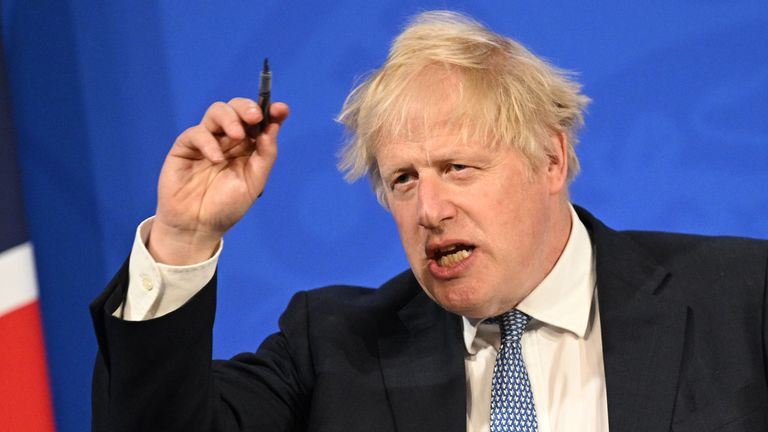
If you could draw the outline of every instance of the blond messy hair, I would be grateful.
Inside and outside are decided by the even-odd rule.
[[[424,132],[438,123],[454,125],[463,140],[480,139],[491,145],[504,144],[513,145],[524,156],[531,171],[541,167],[555,151],[550,138],[552,133],[563,133],[567,139],[568,182],[579,172],[579,164],[574,148],[589,98],[580,93],[581,86],[570,78],[570,72],[551,66],[517,42],[491,31],[479,23],[459,13],[447,11],[431,11],[416,15],[394,42],[384,66],[372,73],[349,94],[337,119],[347,127],[348,139],[340,155],[339,169],[347,173],[345,177],[349,182],[368,175],[381,203],[386,206],[385,190],[376,160],[377,147],[391,139],[410,137],[417,130]],[[452,107],[448,113],[438,108],[445,99],[452,101]]]

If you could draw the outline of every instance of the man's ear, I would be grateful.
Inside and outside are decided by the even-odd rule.
[[[567,187],[568,159],[567,155],[568,143],[568,139],[564,132],[557,131],[550,134],[550,144],[548,156],[547,175],[549,185],[550,193],[555,194],[559,193]]]

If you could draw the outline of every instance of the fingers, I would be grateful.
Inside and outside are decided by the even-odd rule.
[[[227,103],[217,102],[211,105],[206,112],[201,122],[204,127],[214,134],[222,133],[233,140],[241,140],[245,138],[246,134],[244,125],[249,125],[258,123],[262,118],[262,114],[260,109],[256,103],[252,100],[244,98],[234,98]]]
[[[210,131],[201,125],[197,125],[186,130],[178,137],[176,143],[180,146],[179,150],[181,154],[177,155],[186,158],[196,158],[195,152],[201,153],[203,157],[214,163],[224,162],[225,158],[219,142]],[[172,150],[172,154],[176,153]]]
[[[203,157],[214,163],[219,163],[225,160],[224,152],[228,151],[246,138],[245,124],[259,123],[262,118],[262,113],[257,104],[252,100],[244,98],[234,98],[227,103],[221,102],[215,102],[208,108],[199,125],[188,129],[180,135],[177,141],[188,150],[199,151]],[[190,153],[187,157],[194,157]]]
[[[199,125],[190,128],[185,131],[177,138],[177,142],[182,146],[179,156],[193,158],[200,155],[214,163],[222,162],[226,159],[225,154],[234,157],[242,156],[245,152],[272,159],[276,158],[277,135],[281,125],[287,117],[289,110],[287,105],[283,103],[275,103],[270,106],[270,123],[254,140],[247,137],[247,128],[260,123],[264,117],[256,101],[245,98],[234,98],[227,103],[221,102],[216,102],[209,107]]]
[[[253,100],[245,98],[241,98],[237,97],[230,100],[228,104],[239,116],[242,122],[248,125],[253,125],[261,122],[263,118],[261,110],[258,104]]]

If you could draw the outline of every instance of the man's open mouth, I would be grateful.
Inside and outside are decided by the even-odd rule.
[[[459,244],[454,244],[443,248],[435,250],[433,258],[440,267],[451,267],[456,265],[469,257],[472,253],[474,249],[474,246]]]

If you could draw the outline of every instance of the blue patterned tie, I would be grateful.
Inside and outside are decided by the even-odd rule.
[[[489,321],[499,323],[501,330],[501,346],[497,354],[492,381],[491,414],[491,432],[509,431],[522,432],[537,431],[537,424],[536,413],[532,391],[526,367],[522,356],[520,340],[524,330],[531,317],[515,309]]]

